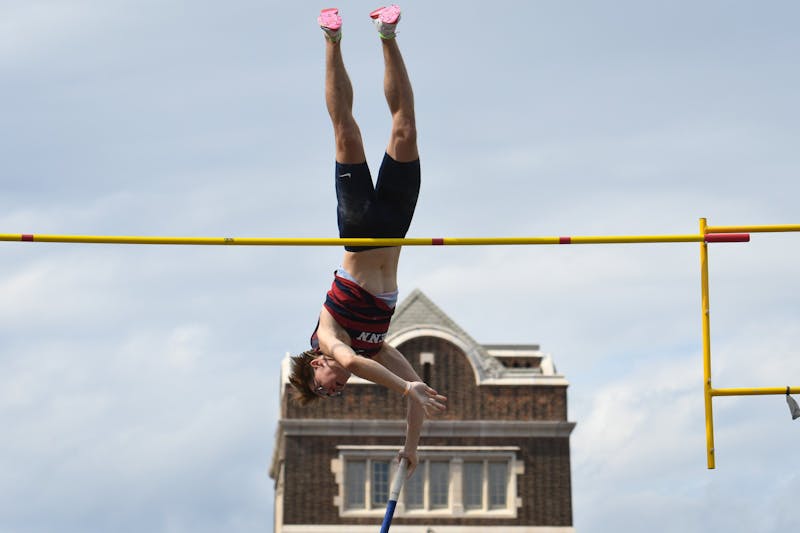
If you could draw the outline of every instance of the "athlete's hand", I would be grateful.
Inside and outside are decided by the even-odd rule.
[[[433,389],[423,382],[411,382],[408,396],[414,401],[420,404],[428,417],[443,411],[446,409],[445,403],[448,399],[444,396],[439,394]]]
[[[407,467],[406,474],[406,480],[410,477],[416,468],[418,464],[418,460],[416,450],[409,450],[403,449],[399,451],[398,458],[398,463],[405,458]]]

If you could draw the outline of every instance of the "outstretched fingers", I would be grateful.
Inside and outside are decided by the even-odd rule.
[[[446,410],[446,404],[447,398],[428,386],[426,392],[427,399],[424,406],[426,414],[435,414],[438,412],[442,412]]]
[[[409,391],[412,400],[418,402],[424,410],[425,414],[429,416],[436,414],[445,410],[447,398],[422,382],[413,382],[410,387]]]

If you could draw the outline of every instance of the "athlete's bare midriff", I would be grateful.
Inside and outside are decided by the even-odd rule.
[[[386,247],[357,252],[345,252],[342,262],[342,267],[350,273],[359,285],[372,294],[376,295],[397,290],[397,274],[398,264],[401,247]]]

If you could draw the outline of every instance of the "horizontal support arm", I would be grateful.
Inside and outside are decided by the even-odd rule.
[[[786,224],[782,225],[762,225],[740,226],[709,226],[706,228],[706,232],[715,234],[724,233],[731,233],[744,232],[748,233],[771,232],[800,232],[800,224]]]
[[[764,395],[782,395],[787,394],[787,386],[782,387],[772,387],[750,388],[738,388],[710,389],[710,396],[741,396]],[[788,387],[788,393],[794,394],[796,393],[800,393],[800,387]]]

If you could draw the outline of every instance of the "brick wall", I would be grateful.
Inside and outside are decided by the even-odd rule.
[[[471,518],[425,518],[413,519],[395,518],[392,524],[461,525],[513,525],[568,526],[572,524],[569,438],[472,438],[468,439],[442,438],[427,438],[424,444],[434,446],[519,446],[518,459],[525,463],[525,473],[517,477],[518,493],[523,502],[516,519],[499,519],[491,520]],[[330,462],[336,457],[336,445],[399,445],[397,438],[364,436],[354,443],[351,437],[321,437],[299,436],[286,438],[287,453],[285,465],[284,524],[335,524],[344,522],[351,524],[375,524],[376,518],[347,518],[345,522],[339,518],[339,509],[332,503],[339,490]]]
[[[428,337],[414,339],[399,346],[399,350],[408,358],[419,375],[424,375],[417,355],[421,352],[434,352],[436,363],[432,366],[430,386],[448,397],[448,411],[436,417],[441,420],[509,420],[528,421],[532,420],[563,421],[567,420],[566,387],[485,386],[477,387],[472,366],[461,350],[451,343],[439,338]],[[406,411],[404,402],[394,393],[381,386],[371,385],[354,385],[348,387],[344,396],[336,400],[320,400],[305,408],[289,400],[284,417],[289,418],[339,419],[404,419]]]

